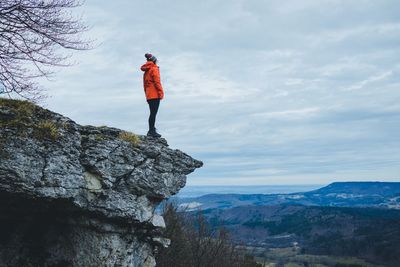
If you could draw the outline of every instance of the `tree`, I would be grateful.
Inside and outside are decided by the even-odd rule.
[[[196,215],[183,212],[178,212],[176,205],[169,203],[164,206],[163,214],[166,224],[166,230],[164,235],[171,240],[171,245],[167,248],[160,248],[156,258],[157,266],[162,267],[168,267],[172,266],[177,267],[262,267],[256,262],[253,257],[240,250],[230,239],[228,233],[225,229],[220,228],[216,231],[212,230],[200,210]]]
[[[70,57],[70,54],[64,54],[63,50],[83,50],[89,48],[89,42],[81,39],[81,33],[88,29],[81,22],[79,18],[75,18],[71,13],[71,9],[80,6],[82,3],[78,0],[0,0],[0,94],[15,95],[28,99],[35,100],[43,96],[43,92],[39,88],[35,79],[39,77],[48,77],[52,72],[49,67],[56,66],[68,66],[66,59]]]

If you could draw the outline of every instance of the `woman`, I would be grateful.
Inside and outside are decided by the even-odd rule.
[[[141,70],[144,71],[143,81],[145,94],[149,107],[150,111],[150,115],[148,120],[149,126],[149,130],[146,136],[157,137],[161,137],[161,135],[156,132],[155,124],[156,116],[159,107],[160,101],[164,96],[164,92],[161,84],[160,77],[159,68],[156,64],[158,59],[153,55],[148,53],[144,55],[148,62],[141,66]]]

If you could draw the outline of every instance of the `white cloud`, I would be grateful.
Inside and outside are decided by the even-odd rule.
[[[314,115],[320,111],[320,108],[316,107],[312,107],[308,108],[299,109],[291,110],[277,111],[260,113],[252,114],[255,116],[264,117],[262,118],[271,119],[295,119],[307,117]]]
[[[215,69],[202,69],[200,66],[204,63],[200,55],[194,54],[188,54],[183,53],[169,58],[160,63],[166,66],[162,68],[165,70],[164,78],[170,89],[169,92],[171,96],[183,98],[207,98],[207,102],[222,102],[240,99],[244,98],[255,97],[259,90],[254,88],[246,88],[245,85],[238,83],[225,77],[223,72],[223,68]]]
[[[367,78],[345,89],[348,90],[357,90],[361,89],[370,84],[378,81],[383,80],[392,75],[393,72],[392,71],[388,71],[377,75],[375,75]]]
[[[384,35],[388,35],[399,34],[400,30],[400,23],[383,23],[376,25],[364,25],[348,28],[336,30],[331,30],[319,32],[317,35],[310,36],[314,46],[320,45],[327,42],[344,42],[356,38],[362,38],[369,37],[374,34],[375,38],[380,38]]]

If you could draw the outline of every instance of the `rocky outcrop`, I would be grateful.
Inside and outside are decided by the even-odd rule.
[[[0,266],[155,266],[154,253],[157,246],[166,246],[169,242],[162,237],[162,230],[165,226],[163,218],[155,213],[155,207],[164,199],[178,192],[185,184],[187,175],[202,166],[202,162],[194,159],[180,151],[169,148],[165,139],[157,139],[139,136],[118,129],[106,127],[80,126],[68,118],[24,101],[0,99]]]

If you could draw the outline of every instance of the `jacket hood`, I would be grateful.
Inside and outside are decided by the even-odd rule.
[[[141,69],[143,71],[147,71],[151,68],[155,66],[155,63],[151,61],[146,62],[143,66],[142,64]]]

